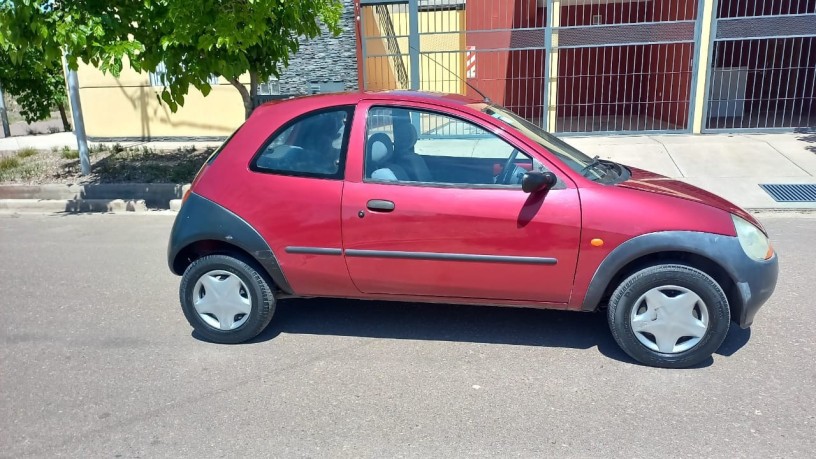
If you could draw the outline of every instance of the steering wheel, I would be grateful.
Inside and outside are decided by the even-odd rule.
[[[514,149],[497,178],[497,184],[509,184],[510,180],[515,169],[515,161],[519,153],[519,149]]]

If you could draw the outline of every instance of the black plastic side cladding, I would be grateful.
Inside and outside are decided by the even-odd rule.
[[[630,239],[612,251],[599,266],[592,279],[582,305],[582,311],[594,311],[600,302],[609,284],[619,271],[629,263],[641,257],[662,252],[683,252],[697,255],[708,259],[720,266],[729,276],[737,288],[741,304],[732,304],[732,319],[743,328],[750,326],[756,313],[774,291],[778,275],[778,259],[775,255],[770,260],[758,261],[750,259],[744,252],[737,238],[715,234],[683,231],[668,231],[647,234]]]
[[[175,274],[179,275],[183,274],[175,270],[175,260],[179,253],[190,245],[200,241],[219,241],[238,247],[252,256],[268,273],[278,288],[289,294],[293,293],[281,269],[273,252],[259,233],[242,218],[223,207],[195,193],[191,193],[184,203],[175,220],[171,234],[167,252],[169,269]]]

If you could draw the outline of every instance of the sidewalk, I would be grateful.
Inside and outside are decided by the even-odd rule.
[[[565,137],[564,140],[588,154],[644,169],[684,181],[717,194],[744,208],[754,210],[771,210],[816,209],[816,203],[778,203],[758,185],[761,184],[816,184],[816,134],[781,133],[777,134],[649,135],[644,136],[584,137]]]
[[[31,136],[21,136],[6,138],[0,138],[0,156],[5,152],[14,151],[29,147],[41,150],[49,150],[54,147],[59,148],[66,146],[72,149],[77,149],[76,136],[71,132],[63,132],[55,134],[46,134]],[[157,150],[172,150],[192,146],[199,148],[214,147],[220,146],[221,142],[205,141],[204,142],[186,141],[171,142],[165,141],[139,141],[117,142],[93,142],[89,142],[89,147],[99,144],[110,146],[118,144],[124,147],[140,147],[145,146]]]
[[[801,209],[816,210],[816,203],[777,203],[758,184],[816,184],[816,134],[779,133],[773,134],[650,135],[565,137],[564,140],[592,156],[598,155],[602,158],[641,168],[684,181],[722,196],[744,208],[754,210],[790,210]],[[73,133],[54,134],[0,139],[0,152],[28,147],[43,149],[66,146],[77,148]],[[121,146],[144,146],[155,149],[173,149],[193,145],[198,147],[219,146],[219,142],[163,142],[123,142]]]

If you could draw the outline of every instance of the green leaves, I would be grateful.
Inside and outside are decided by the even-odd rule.
[[[21,107],[21,115],[30,123],[49,118],[52,109],[58,104],[64,104],[67,98],[64,79],[60,60],[47,60],[41,50],[29,49],[18,55],[20,61],[16,62],[11,60],[9,54],[0,51],[0,80],[5,91],[14,97]]]
[[[163,100],[174,113],[178,107],[175,100],[168,89],[165,87],[161,93],[161,100]]]
[[[0,3],[0,48],[12,63],[20,64],[28,49],[36,50],[48,61],[59,59],[63,50],[67,50],[69,66],[76,68],[78,58],[118,77],[124,58],[128,58],[134,69],[153,72],[160,63],[164,63],[170,76],[160,98],[173,112],[182,104],[191,84],[207,95],[211,89],[207,80],[212,73],[233,81],[250,72],[263,81],[279,73],[288,64],[289,54],[297,52],[300,39],[314,38],[322,33],[321,24],[335,35],[340,32],[339,23],[343,5],[339,0],[61,0],[17,0]]]

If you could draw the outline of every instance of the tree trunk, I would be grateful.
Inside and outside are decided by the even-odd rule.
[[[64,131],[66,132],[70,132],[71,130],[71,126],[67,118],[66,110],[64,104],[62,103],[58,103],[57,105],[61,118],[63,126]]]
[[[251,114],[253,110],[253,102],[250,93],[243,84],[239,82],[237,78],[233,78],[228,80],[238,91],[241,95],[245,110],[245,119],[248,119]]]
[[[253,71],[249,71],[250,79],[250,95],[254,105],[257,95],[258,87],[259,83],[258,78],[258,74]]]
[[[10,128],[8,120],[7,113],[2,85],[0,85],[0,119],[2,123],[2,127],[5,139],[6,138],[10,137]]]

